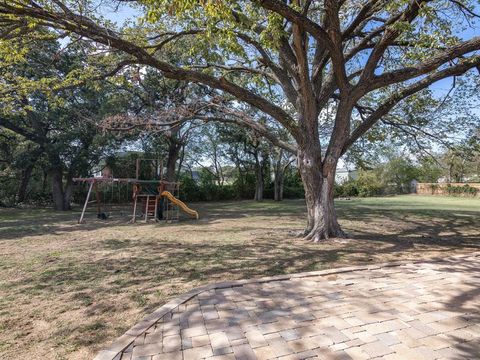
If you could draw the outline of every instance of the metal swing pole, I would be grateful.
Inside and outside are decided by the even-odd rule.
[[[82,211],[80,218],[78,221],[79,225],[80,224],[83,222],[84,214],[86,210],[91,193],[94,183],[94,181],[93,180],[90,184],[88,192],[86,198]]]

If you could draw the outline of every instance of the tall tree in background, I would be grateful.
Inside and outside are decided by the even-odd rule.
[[[450,182],[474,182],[480,180],[480,129],[475,129],[464,142],[451,148],[440,157],[440,163],[445,169],[445,179]]]
[[[263,201],[265,188],[270,175],[269,171],[270,159],[270,148],[265,140],[251,129],[240,128],[229,125],[219,125],[217,128],[218,136],[216,140],[217,142],[229,144],[224,151],[226,159],[236,164],[239,177],[241,177],[241,168],[245,169],[245,172],[253,172],[255,181],[253,200],[258,201]]]
[[[305,239],[316,241],[333,236],[345,236],[338,223],[333,201],[333,187],[337,161],[351,146],[401,101],[446,78],[460,75],[480,65],[480,38],[468,36],[469,32],[464,32],[462,37],[456,35],[476,21],[473,1],[462,0],[438,1],[416,0],[385,1],[371,0],[324,1],[306,0],[281,1],[277,0],[239,1],[213,0],[157,0],[127,1],[143,11],[150,25],[119,30],[96,14],[98,1],[37,0],[1,0],[0,5],[0,31],[9,51],[17,50],[14,38],[44,27],[57,29],[59,36],[88,38],[112,51],[116,67],[136,63],[155,68],[169,78],[201,83],[229,94],[242,103],[255,107],[280,124],[295,141],[298,164],[305,190],[308,215]],[[162,56],[166,48],[176,46],[176,41],[184,37],[193,38],[188,59],[173,61]],[[263,124],[253,124],[262,135],[269,135]]]
[[[290,155],[292,154],[286,153],[283,149],[279,148],[274,151],[274,197],[274,201],[282,201],[284,194],[284,185],[285,173],[287,169],[296,159]]]
[[[176,181],[178,169],[177,165],[181,158],[181,153],[187,142],[194,118],[191,114],[179,111],[180,106],[201,100],[206,89],[193,84],[167,79],[154,69],[144,69],[132,66],[122,73],[118,74],[109,80],[117,89],[116,97],[120,99],[118,103],[118,114],[105,118],[100,125],[105,131],[120,134],[130,134],[127,136],[146,136],[150,139],[148,152],[155,153],[159,157],[166,159],[165,168],[165,177],[167,181]]]
[[[18,202],[24,201],[29,178],[36,162],[41,156],[45,157],[47,164],[46,169],[50,177],[52,186],[51,191],[54,209],[59,210],[69,210],[74,184],[72,179],[76,176],[86,176],[91,168],[103,153],[104,147],[108,142],[97,130],[95,123],[105,114],[104,110],[108,107],[108,97],[106,92],[84,87],[80,89],[66,87],[55,90],[54,96],[47,96],[41,87],[50,86],[58,79],[67,76],[78,69],[83,60],[83,51],[73,48],[58,57],[59,45],[56,41],[34,41],[29,44],[29,49],[22,61],[11,63],[2,60],[2,83],[5,95],[0,101],[0,128],[5,128],[19,135],[24,139],[36,146],[24,156],[23,170],[18,192]],[[15,86],[20,82],[21,86]]]
[[[43,154],[43,148],[19,135],[14,132],[0,126],[0,205],[7,206],[25,202],[27,199],[29,186],[32,182],[32,178],[36,175],[34,170],[38,170],[45,166],[42,156]],[[44,189],[36,189],[41,194]]]

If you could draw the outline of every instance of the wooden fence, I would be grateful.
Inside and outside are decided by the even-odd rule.
[[[415,193],[423,195],[449,195],[452,193],[448,191],[448,187],[466,187],[467,184],[468,187],[477,189],[476,193],[474,191],[469,194],[465,193],[466,194],[460,194],[458,195],[473,196],[480,197],[480,183],[417,183],[415,187]]]

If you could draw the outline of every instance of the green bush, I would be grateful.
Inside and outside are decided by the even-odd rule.
[[[359,194],[357,194],[361,197],[364,197],[379,196],[383,194],[384,187],[382,185],[376,184],[366,184],[359,187]]]
[[[359,195],[359,193],[358,184],[356,180],[350,180],[342,184],[337,184],[334,189],[334,193],[335,197],[354,197]]]
[[[198,201],[200,200],[200,189],[199,187],[191,177],[187,176],[183,176],[180,180],[181,184],[180,189],[180,197],[187,202]]]
[[[304,198],[305,196],[304,188],[303,187],[293,186],[284,186],[283,197],[286,199],[297,199]],[[273,195],[272,193],[272,197],[273,199]]]
[[[18,179],[15,174],[5,173],[0,173],[0,207],[10,207],[15,205],[17,189],[18,189]]]
[[[435,194],[439,188],[438,184],[430,184],[429,186],[431,190],[431,194]]]
[[[382,195],[387,193],[387,184],[383,182],[381,176],[376,173],[372,171],[360,171],[358,180],[359,188],[359,196],[363,197],[376,196]]]
[[[447,194],[451,196],[463,196],[461,195],[468,196],[476,196],[479,190],[478,189],[467,184],[466,184],[462,186],[456,186],[449,184],[447,184],[446,189]]]
[[[246,176],[241,179],[237,179],[231,184],[219,185],[211,173],[205,172],[201,172],[199,181],[197,182],[188,174],[184,174],[180,179],[181,184],[180,189],[180,195],[181,199],[188,202],[207,201],[233,200],[238,199],[252,199],[255,189],[255,181],[253,176]]]
[[[386,191],[386,185],[381,182],[376,174],[372,172],[366,171],[360,171],[358,179],[353,180],[349,180],[342,184],[338,184],[335,186],[334,193],[335,197],[354,197],[358,196],[361,197],[378,196],[384,194]]]

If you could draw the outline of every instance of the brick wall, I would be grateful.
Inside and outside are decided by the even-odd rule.
[[[471,187],[477,188],[479,191],[476,196],[479,197],[480,189],[480,183],[416,183],[416,193],[423,195],[448,195],[446,188],[447,188],[447,185],[456,186],[464,186],[468,184]]]

